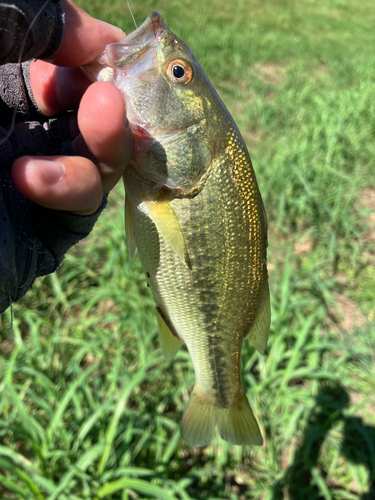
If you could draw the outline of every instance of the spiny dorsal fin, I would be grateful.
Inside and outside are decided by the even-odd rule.
[[[166,360],[169,361],[173,359],[179,349],[181,345],[181,341],[174,335],[164,319],[163,314],[159,306],[156,310],[157,317],[159,337],[159,341],[161,346],[162,352]]]
[[[126,192],[125,199],[125,230],[128,248],[130,256],[133,260],[136,252],[136,246],[134,230],[131,206],[128,194]]]
[[[163,236],[167,242],[175,252],[183,263],[189,266],[189,259],[185,239],[177,216],[169,202],[165,200],[159,201],[145,201],[142,203],[146,208],[147,213],[153,221],[157,229]]]
[[[270,321],[271,312],[270,309],[270,299],[268,281],[266,281],[260,305],[259,310],[254,323],[249,331],[246,336],[258,351],[262,354],[264,354],[267,345],[268,335],[269,337]]]

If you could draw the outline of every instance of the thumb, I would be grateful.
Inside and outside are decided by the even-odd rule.
[[[48,208],[72,212],[78,215],[88,215],[93,213],[100,207],[103,194],[101,176],[95,164],[86,158],[82,157],[61,156],[47,157],[29,157],[25,156],[16,160],[12,167],[12,176],[14,184],[23,195],[35,203]]]

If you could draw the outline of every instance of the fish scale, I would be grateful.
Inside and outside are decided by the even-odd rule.
[[[265,351],[270,321],[269,295],[266,262],[266,218],[260,193],[247,149],[233,120],[188,47],[167,28],[159,14],[153,12],[140,27],[119,43],[109,45],[100,60],[87,66],[84,70],[94,78],[111,81],[123,92],[129,121],[135,140],[135,154],[124,174],[126,194],[126,233],[131,256],[137,250],[156,304],[160,342],[165,358],[171,360],[184,340],[194,364],[196,382],[182,421],[181,436],[192,445],[203,446],[209,444],[216,426],[223,439],[235,444],[249,445],[262,443],[262,437],[241,383],[240,370],[242,341],[247,336],[261,353]]]

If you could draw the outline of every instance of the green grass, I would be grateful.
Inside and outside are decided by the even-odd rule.
[[[182,349],[172,363],[165,363],[158,345],[154,306],[138,260],[129,261],[124,233],[122,188],[111,194],[109,205],[90,237],[73,249],[57,273],[38,281],[22,301],[14,306],[13,337],[9,338],[10,311],[1,315],[0,372],[0,499],[169,499],[347,500],[375,498],[375,251],[374,228],[375,196],[375,30],[375,6],[372,1],[342,0],[215,0],[208,2],[167,0],[130,2],[138,25],[152,9],[161,12],[170,28],[188,43],[232,113],[248,145],[268,213],[269,225],[269,258],[272,317],[271,333],[266,356],[260,356],[245,340],[242,356],[242,379],[265,439],[263,448],[243,448],[229,445],[216,437],[207,449],[190,448],[179,439],[179,425],[195,379],[187,349]],[[130,31],[134,28],[125,1],[79,1],[93,15]]]

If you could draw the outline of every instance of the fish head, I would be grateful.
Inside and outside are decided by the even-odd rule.
[[[153,12],[147,18],[143,24],[121,41],[107,46],[101,58],[97,61],[85,66],[84,70],[94,80],[108,81],[116,85],[124,96],[128,119],[133,133],[135,145],[134,165],[147,177],[159,184],[184,193],[190,193],[197,189],[207,176],[213,158],[217,152],[219,140],[215,131],[215,122],[219,123],[220,119],[221,102],[196,59],[187,45],[168,29],[159,13]]]

